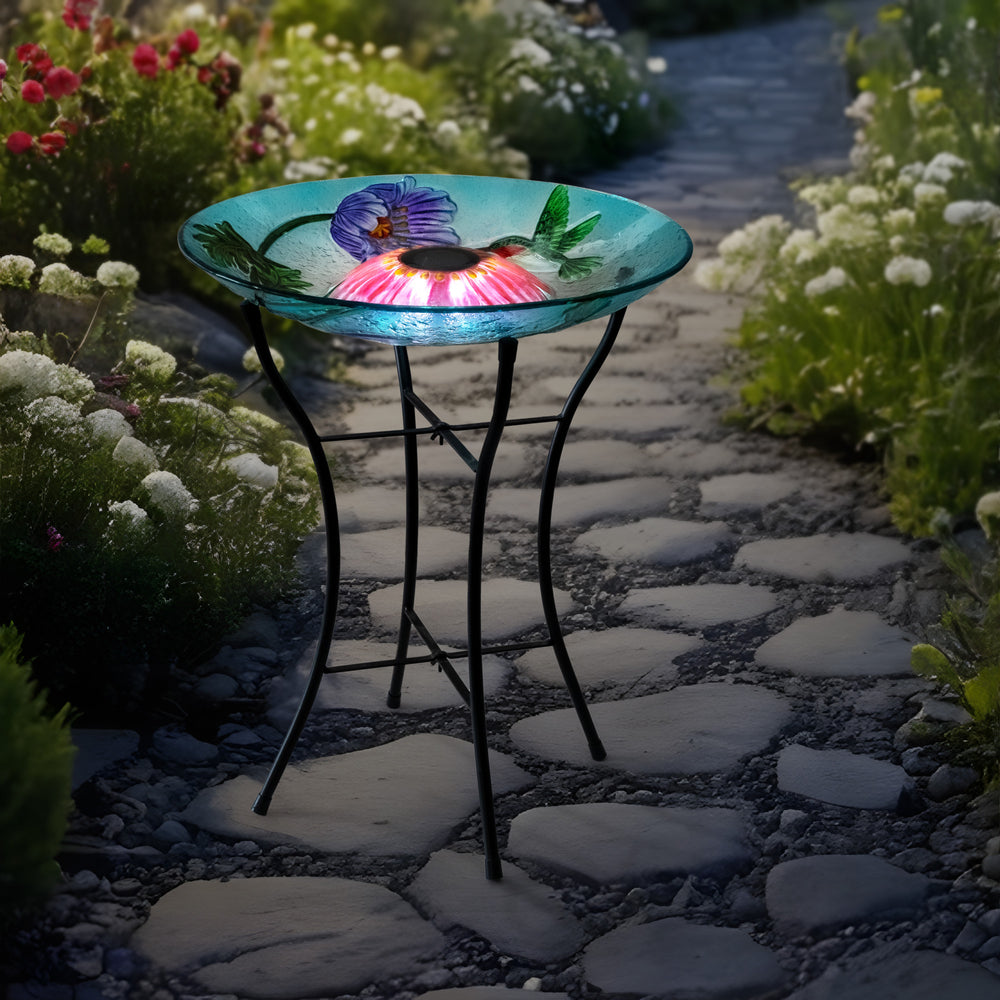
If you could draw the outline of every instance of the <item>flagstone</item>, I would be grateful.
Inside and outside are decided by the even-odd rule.
[[[447,989],[418,994],[417,1000],[570,1000],[569,995],[562,992],[543,992],[532,989],[511,989],[501,986],[473,986]]]
[[[728,875],[745,867],[751,860],[742,817],[736,810],[714,807],[689,808],[610,803],[583,803],[529,809],[515,817],[511,826],[507,850],[517,858],[527,859],[596,884],[629,883],[640,884],[680,874]]]
[[[585,687],[611,686],[626,683],[632,686],[639,682],[650,684],[675,678],[677,673],[676,658],[696,648],[701,644],[699,639],[658,630],[628,627],[618,627],[601,631],[579,631],[565,636],[565,643],[578,680]],[[517,669],[544,683],[559,686],[564,683],[554,652],[548,647],[526,651],[516,662]]]
[[[594,549],[611,562],[638,562],[662,566],[675,566],[707,558],[733,538],[728,527],[721,521],[695,522],[666,518],[648,517],[635,522],[607,527],[592,528],[580,535],[573,544],[574,549]]]
[[[745,544],[737,553],[734,563],[749,570],[805,581],[820,581],[826,579],[845,582],[860,580],[907,561],[910,557],[909,547],[900,540],[862,532],[818,535],[798,538],[765,539]]]
[[[400,488],[388,488],[384,485],[374,486],[362,486],[351,489],[343,489],[338,486],[336,492],[339,525],[343,533],[349,533],[370,530],[373,525],[402,525],[405,520],[405,491],[401,488],[402,482],[400,477]],[[402,463],[400,458],[398,468],[399,476],[402,477]]]
[[[432,444],[426,439],[418,441],[418,468],[421,483],[472,483],[474,474],[469,467],[449,445]],[[519,478],[532,471],[534,466],[523,443],[513,439],[502,440],[491,471],[491,479],[497,482]],[[390,481],[395,488],[402,488],[404,472],[402,450],[397,453],[376,453],[362,463],[361,475],[367,479],[377,481]],[[478,459],[482,441],[482,432],[458,435],[473,457]]]
[[[782,790],[832,804],[864,809],[895,810],[907,782],[907,775],[903,768],[890,762],[852,753],[845,750],[819,750],[795,744],[782,749],[777,762],[778,787]]]
[[[189,978],[211,992],[265,1000],[292,1000],[361,992],[377,976],[387,980],[403,974],[414,975],[426,970],[446,946],[446,938],[397,895],[383,886],[336,877],[259,877],[251,879],[187,882],[168,892],[153,905],[148,921],[133,934],[129,946],[161,968]]]
[[[641,624],[649,626],[678,626],[684,628],[701,628],[758,617],[772,611],[778,606],[779,596],[767,587],[747,584],[708,584],[682,585],[631,590],[619,606],[620,613]]]
[[[602,480],[626,477],[652,471],[652,463],[648,454],[640,445],[616,439],[576,439],[570,441],[564,449],[559,466],[560,481]],[[557,501],[560,495],[558,490],[556,495]]]
[[[911,914],[922,906],[931,888],[931,880],[924,875],[905,871],[880,858],[868,855],[818,855],[779,863],[768,873],[765,895],[768,913],[782,933],[794,936],[827,932],[849,924],[884,918],[889,914]]]
[[[868,611],[851,611],[838,608],[826,614],[810,618],[800,618],[761,645],[754,656],[757,664],[763,667],[809,677],[895,676],[911,676],[910,655],[914,640],[901,630],[889,625],[876,613]]]
[[[471,743],[438,734],[414,734],[373,748],[290,765],[279,783],[267,816],[258,816],[249,810],[260,788],[260,781],[244,775],[203,790],[181,814],[181,820],[223,836],[269,844],[291,844],[321,851],[366,853],[379,856],[424,854],[443,846],[452,830],[478,808],[478,793]],[[489,751],[494,790],[499,794],[530,785],[536,780],[505,755]]]
[[[484,580],[482,590],[482,624],[484,640],[490,642],[508,639],[545,624],[538,583],[502,577]],[[454,580],[417,580],[415,609],[438,643],[465,646],[467,639],[467,586],[464,579]],[[395,634],[398,629],[403,585],[397,584],[373,592],[368,598],[373,625],[379,632]],[[555,589],[554,594],[557,613],[562,617],[568,615],[576,605],[565,591]]]
[[[405,527],[390,528],[346,534],[341,541],[341,575],[343,579],[397,580],[403,578],[403,556],[405,548]],[[417,573],[422,576],[442,575],[467,565],[469,548],[468,533],[425,524],[420,528],[418,544]],[[498,538],[487,536],[484,540],[483,551],[484,559],[495,559],[502,552]]]
[[[490,942],[499,952],[543,963],[554,962],[574,954],[585,943],[582,925],[556,897],[554,891],[507,860],[503,863],[501,880],[485,881],[483,858],[477,854],[440,851],[433,854],[408,889],[408,896],[441,930],[458,925],[472,930]]]
[[[598,405],[618,405],[670,403],[675,402],[676,388],[669,382],[624,375],[603,374],[594,381],[587,394],[587,403]],[[537,387],[546,391],[550,400],[564,400],[576,381],[579,373],[569,376],[554,376],[541,381]]]
[[[784,986],[788,977],[772,952],[738,929],[695,924],[679,918],[667,918],[643,924],[619,927],[595,941],[584,952],[583,965],[588,982],[607,992],[654,996],[661,1000],[745,1000],[773,995]]]
[[[658,513],[665,510],[673,494],[669,481],[659,477],[635,477],[589,483],[560,485],[555,492],[552,519],[554,525],[584,524],[619,514],[630,516]],[[488,516],[509,517],[537,523],[540,496],[538,490],[500,487],[490,492]]]
[[[377,667],[327,674],[320,685],[312,711],[352,709],[370,712],[418,712],[465,704],[448,677],[430,662],[407,665],[404,673],[401,700],[398,709],[390,709],[386,702],[393,666]],[[276,681],[269,691],[269,720],[280,729],[287,728],[307,682],[312,664],[314,647],[310,647],[302,657],[295,670]],[[384,661],[395,659],[396,643],[379,643],[362,640],[336,640],[332,647],[330,665]],[[487,655],[483,658],[484,688],[487,699],[502,687],[510,671],[510,663],[501,657]],[[428,652],[414,632],[410,646],[410,655],[416,655]],[[454,662],[460,674],[464,672],[463,659]]]
[[[739,452],[723,442],[708,442],[697,438],[667,443],[656,456],[655,469],[664,474],[702,477],[742,470],[758,468],[762,462],[760,455]]]
[[[694,774],[715,771],[726,773],[742,758],[765,747],[791,716],[787,701],[771,691],[756,686],[708,682],[636,698],[591,704],[590,711],[607,752],[606,761],[593,762],[574,709],[560,709],[520,720],[510,730],[511,739],[523,749],[546,759],[560,760],[575,764],[629,770],[642,774]]]
[[[978,964],[932,950],[900,951],[892,945],[876,948],[861,956],[852,957],[848,963],[830,965],[819,978],[791,994],[786,1000],[888,1000],[893,997],[908,1000],[995,1000],[1000,994],[1000,978]]]
[[[614,404],[592,405],[589,398],[573,418],[573,431],[599,432],[636,439],[649,438],[701,424],[705,419],[705,414],[694,406],[676,403],[657,403],[631,406]]]
[[[702,498],[701,509],[706,515],[717,516],[740,511],[757,511],[769,505],[792,495],[800,488],[800,483],[792,477],[771,473],[742,472],[712,477],[699,485]]]

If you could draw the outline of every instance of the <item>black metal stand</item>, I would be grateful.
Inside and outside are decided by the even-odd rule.
[[[610,316],[604,335],[557,415],[508,419],[518,341],[509,338],[498,341],[498,370],[492,413],[488,423],[447,424],[414,392],[406,347],[394,348],[402,411],[401,429],[321,436],[275,366],[257,306],[247,300],[241,307],[264,373],[300,429],[317,471],[325,521],[327,569],[322,620],[311,672],[302,698],[262,789],[251,809],[259,815],[266,815],[278,783],[298,741],[325,673],[393,666],[387,702],[392,709],[400,706],[403,676],[407,664],[432,663],[444,672],[469,707],[487,879],[502,878],[488,749],[483,671],[483,655],[551,645],[593,758],[600,761],[606,756],[568,653],[557,614],[552,577],[550,531],[558,465],[574,414],[613,346],[625,314],[624,308]],[[324,447],[326,442],[402,436],[404,452],[406,514],[402,601],[396,653],[394,659],[328,666],[340,584],[340,535],[334,487]],[[482,560],[486,507],[493,462],[506,426],[554,422],[555,426],[541,483],[537,538],[539,585],[549,640],[482,646]],[[470,510],[467,591],[467,647],[463,650],[444,651],[414,609],[419,531],[418,434],[448,443],[475,474]],[[486,430],[477,458],[464,446],[455,431]],[[428,655],[410,655],[409,646],[414,628],[429,651]],[[453,660],[467,658],[467,685],[455,668]],[[428,426],[416,426],[417,411],[428,421]]]

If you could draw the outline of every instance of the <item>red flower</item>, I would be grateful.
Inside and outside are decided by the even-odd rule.
[[[47,528],[47,547],[49,551],[59,551],[64,542],[64,536],[54,527],[50,525]]]
[[[24,81],[21,88],[21,95],[24,101],[31,104],[37,104],[45,101],[45,91],[41,83],[33,79],[29,79]]]
[[[14,154],[20,154],[25,152],[32,147],[34,141],[31,135],[22,131],[15,131],[9,135],[6,141],[6,147],[8,151]]]
[[[139,74],[151,78],[155,78],[159,69],[159,56],[155,48],[147,43],[141,43],[135,47],[132,57],[132,64]]]
[[[42,153],[46,155],[56,155],[64,149],[66,144],[66,138],[64,134],[60,132],[50,132],[44,134],[39,137],[39,145]]]
[[[20,62],[26,64],[34,62],[37,58],[45,54],[43,49],[35,43],[26,43],[16,48],[16,56]]]
[[[44,86],[48,93],[54,100],[58,100],[65,96],[73,94],[81,85],[81,77],[66,67],[57,66],[47,72],[44,78]]]
[[[200,44],[200,40],[198,35],[194,30],[189,28],[181,32],[177,37],[174,44],[184,55],[191,55],[198,51]]]
[[[65,0],[62,14],[62,18],[65,24],[72,29],[87,31],[91,26],[91,22],[94,11],[98,4],[98,0]]]

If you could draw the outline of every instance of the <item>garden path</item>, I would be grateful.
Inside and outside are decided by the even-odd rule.
[[[908,671],[909,643],[936,606],[932,552],[895,534],[875,494],[873,470],[725,425],[727,334],[739,321],[742,303],[697,289],[692,266],[630,309],[618,345],[579,413],[565,456],[555,515],[556,576],[575,661],[610,756],[593,763],[561,696],[549,653],[489,662],[488,700],[505,878],[483,880],[470,750],[461,707],[437,673],[410,668],[401,711],[384,709],[385,678],[373,671],[327,679],[301,747],[265,819],[250,814],[257,776],[300,688],[307,655],[271,688],[271,727],[224,726],[218,748],[166,730],[155,738],[151,764],[131,761],[132,795],[163,821],[150,835],[149,918],[89,966],[109,996],[354,997],[447,1000],[637,996],[810,1000],[907,996],[912,1000],[995,1000],[1000,994],[1000,904],[983,855],[996,812],[972,797],[971,779],[916,744],[911,716],[930,726],[954,712]],[[765,212],[791,210],[785,181],[802,170],[843,168],[851,132],[841,112],[847,99],[826,13],[813,7],[796,18],[716,36],[655,43],[687,115],[668,147],[585,182],[657,207],[690,230],[700,259],[727,230]],[[385,654],[396,611],[402,501],[394,462],[374,446],[351,446],[341,467],[353,476],[342,496],[347,594],[336,656],[345,661]],[[520,578],[532,547],[540,437],[512,429],[498,456],[490,513],[486,637],[502,637],[540,624],[534,585]],[[430,526],[420,611],[441,641],[462,640],[464,540],[452,521],[465,496],[449,450],[424,447],[425,515]],[[515,410],[559,403],[600,334],[599,323],[521,343]],[[492,379],[493,351],[481,348],[414,352],[414,380],[466,416]],[[330,404],[329,418],[352,430],[397,422],[391,354],[378,348],[353,362],[353,404]],[[277,623],[258,617],[204,678],[205,689],[278,660]],[[192,793],[157,813],[154,792],[174,771],[184,773]],[[106,886],[111,900],[137,892],[133,877]],[[857,1],[842,7],[866,18],[877,4]]]

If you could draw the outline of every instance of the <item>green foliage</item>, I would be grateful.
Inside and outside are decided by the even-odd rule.
[[[852,156],[853,174],[799,187],[800,227],[794,228],[778,216],[761,219],[723,239],[716,258],[701,263],[695,276],[705,287],[740,291],[752,296],[738,336],[749,368],[743,399],[748,420],[775,433],[809,434],[840,447],[883,457],[894,520],[905,531],[928,535],[943,519],[970,512],[981,494],[1000,481],[998,399],[1000,387],[1000,268],[996,162],[1000,124],[981,92],[984,64],[970,53],[999,50],[1000,17],[983,24],[969,19],[974,7],[922,1],[884,8],[878,38],[855,47],[862,91],[847,112],[862,126]],[[914,25],[931,38],[940,74],[941,50],[958,15],[961,23],[946,49],[955,59],[950,73],[933,77],[915,64],[932,58],[925,51],[915,54]],[[932,9],[945,20],[928,23]]]
[[[68,705],[52,716],[47,713],[45,696],[38,691],[28,666],[20,659],[21,637],[12,625],[0,626],[0,789],[0,900],[0,930],[15,917],[19,909],[38,900],[55,883],[59,870],[54,860],[65,832],[72,803],[70,796],[73,752],[68,723]]]
[[[941,623],[942,638],[937,645],[919,644],[912,649],[911,666],[918,675],[937,680],[951,690],[971,717],[971,721],[957,728],[949,736],[949,741],[956,749],[959,759],[967,761],[980,770],[986,783],[1000,781],[1000,563],[995,552],[989,560],[975,559],[950,542],[944,549],[944,558],[959,585],[959,593],[949,598]]]
[[[236,403],[236,383],[223,375],[191,376],[178,369],[175,358],[152,344],[130,339],[114,367],[92,378],[51,358],[44,342],[30,333],[1,330],[0,343],[0,602],[22,633],[37,676],[52,695],[97,718],[138,708],[152,680],[178,661],[191,662],[206,654],[255,602],[272,602],[294,582],[294,556],[317,517],[315,474],[306,448],[292,441],[278,422]]]

